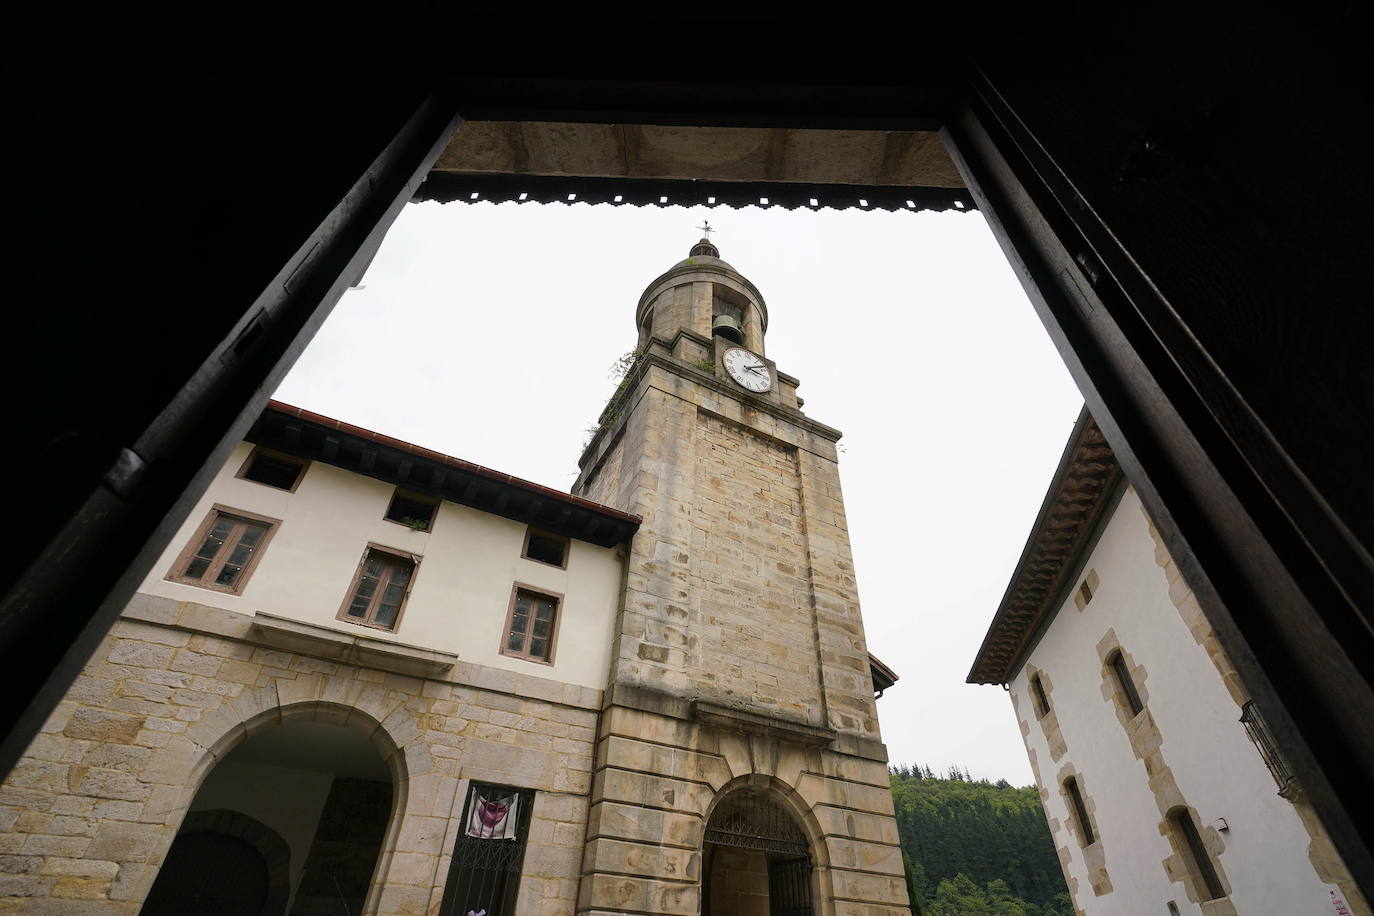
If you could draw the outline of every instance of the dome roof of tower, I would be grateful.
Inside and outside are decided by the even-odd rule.
[[[651,297],[667,283],[686,282],[685,277],[696,274],[720,276],[737,285],[756,305],[760,313],[761,327],[766,332],[768,324],[768,310],[763,298],[754,284],[732,265],[720,258],[718,248],[706,238],[701,238],[691,249],[688,257],[678,262],[650,283],[645,289],[636,308],[636,325],[642,324]]]
[[[718,248],[706,238],[702,238],[691,249],[688,257],[677,263],[669,270],[675,270],[679,268],[704,264],[722,267],[738,274],[738,270],[728,263],[721,259]]]

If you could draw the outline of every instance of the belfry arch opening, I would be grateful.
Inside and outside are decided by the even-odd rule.
[[[285,722],[265,726],[237,745],[207,773],[194,798],[140,912],[144,916],[175,916],[192,912],[216,916],[295,916],[364,911],[396,803],[394,779],[387,762],[362,732],[342,724],[290,717]]]
[[[703,845],[702,915],[713,916],[812,916],[816,911],[812,877],[815,865],[807,836],[790,812],[768,791],[746,787],[729,793],[719,801],[708,820]]]
[[[746,341],[745,330],[749,305],[746,298],[728,287],[718,284],[712,284],[712,334],[723,338],[737,345],[744,345]]]

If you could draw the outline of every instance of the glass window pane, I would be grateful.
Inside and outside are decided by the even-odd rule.
[[[523,652],[524,647],[524,636],[519,633],[513,632],[508,636],[507,645],[507,651]]]
[[[267,526],[246,522],[244,531],[239,540],[239,545],[251,548],[256,546],[267,529]]]
[[[222,547],[234,524],[234,520],[220,515],[196,552],[197,557],[209,560],[214,558]]]
[[[392,571],[390,582],[403,588],[409,581],[412,573],[413,567],[401,560],[397,565],[392,565]]]
[[[547,659],[547,640],[535,637],[531,639],[529,655],[543,659]]]
[[[373,622],[384,627],[391,628],[394,624],[398,615],[399,607],[399,603],[391,604],[383,602],[379,607]]]
[[[549,621],[536,619],[533,630],[533,635],[537,637],[547,638],[550,634],[551,630],[551,625]]]
[[[528,626],[528,616],[517,613],[512,617],[511,633],[525,634]]]
[[[404,586],[396,583],[393,581],[385,587],[381,599],[381,603],[390,605],[399,606],[405,594]]]
[[[537,619],[543,621],[552,621],[554,607],[551,602],[543,601],[537,601],[535,605]]]
[[[350,617],[362,618],[366,616],[367,609],[370,603],[369,599],[361,597],[355,597],[351,603],[346,613]]]
[[[204,576],[208,568],[210,560],[195,556],[189,563],[184,574],[185,578],[198,579]]]
[[[246,565],[252,554],[252,547],[240,541],[232,550],[226,563],[241,567]]]
[[[235,584],[244,567],[227,562],[221,569],[215,580],[215,584],[232,588]]]
[[[517,596],[515,604],[516,612],[522,614],[528,614],[531,603],[531,599],[526,593],[520,592]]]

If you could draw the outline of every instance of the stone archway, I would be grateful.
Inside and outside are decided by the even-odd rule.
[[[397,795],[390,755],[373,738],[377,730],[341,711],[318,704],[304,704],[251,718],[238,741],[219,753],[189,800],[189,811],[149,893],[144,911],[158,915],[198,911],[217,916],[303,916],[341,912],[361,913],[380,873],[379,863]],[[278,839],[275,849],[258,842],[264,827]]]
[[[143,914],[178,914],[192,911],[205,912],[204,899],[223,897],[216,884],[239,883],[241,892],[235,899],[235,908],[252,910],[263,916],[280,916],[285,913],[290,889],[289,870],[291,849],[278,833],[256,819],[229,809],[191,811],[184,820],[165,863],[169,868],[178,872],[179,883],[159,883],[144,904]],[[206,881],[215,878],[206,895]],[[253,874],[256,865],[261,867],[261,876]],[[244,866],[238,870],[231,868],[235,862]]]
[[[773,792],[756,786],[746,786],[722,795],[713,807],[703,837],[702,916],[811,916],[816,913],[813,846],[801,824]]]
[[[401,692],[374,688],[348,692],[349,678],[306,675],[292,682],[279,681],[272,686],[245,689],[233,706],[227,704],[207,715],[171,747],[154,752],[154,760],[161,758],[159,780],[179,787],[179,801],[169,801],[166,845],[149,857],[156,870],[148,869],[140,885],[130,895],[133,900],[145,900],[167,857],[179,824],[196,815],[197,796],[219,765],[252,738],[291,723],[331,724],[346,729],[370,746],[390,774],[390,813],[365,899],[353,913],[390,913],[396,906],[382,895],[398,845],[404,846],[403,829],[408,817],[446,813],[451,800],[435,795],[431,804],[413,805],[413,780],[433,781],[432,762],[414,726],[413,716],[404,706],[408,695]],[[322,698],[326,693],[347,697],[347,703]],[[293,859],[294,869],[306,865]]]

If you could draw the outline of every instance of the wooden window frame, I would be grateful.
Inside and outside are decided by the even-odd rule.
[[[368,542],[348,586],[336,616],[337,620],[350,624],[389,633],[398,632],[416,582],[422,558],[412,552],[375,543]],[[380,585],[364,618],[360,619],[347,613],[365,570],[367,561],[374,551],[400,559],[409,561],[413,564],[411,576],[397,611],[396,619],[390,627],[372,622],[385,586]]]
[[[1122,649],[1118,648],[1109,653],[1106,661],[1112,677],[1116,681],[1118,693],[1122,698],[1129,715],[1132,719],[1144,711],[1145,706],[1132,677]]]
[[[528,525],[521,550],[521,557],[544,565],[567,570],[571,552],[571,538],[536,528]],[[562,564],[555,564],[530,556],[529,551],[530,542],[533,536],[538,536],[560,541],[564,544],[563,559]]]
[[[516,581],[511,590],[506,617],[502,628],[499,654],[506,656],[552,667],[555,663],[558,640],[563,614],[564,595],[544,588]],[[508,649],[507,644],[518,596],[522,590],[555,601],[553,625],[549,639],[549,653],[547,659]],[[533,618],[531,618],[531,626],[526,635],[526,647],[533,635]]]
[[[1065,793],[1068,797],[1072,814],[1079,827],[1079,837],[1081,845],[1085,848],[1097,842],[1098,838],[1091,822],[1086,806],[1086,801],[1082,794],[1082,790],[1077,776],[1070,776],[1064,780],[1063,786]]]
[[[221,504],[215,503],[176,558],[164,578],[166,581],[233,595],[241,595],[261,560],[270,541],[282,523],[281,520]],[[243,569],[234,586],[225,586],[214,584],[213,580],[228,558],[230,550],[221,549],[201,578],[191,578],[184,575],[185,570],[217,520],[222,515],[266,525],[266,530]]]
[[[235,479],[242,479],[255,484],[288,493],[295,493],[311,463],[310,459],[305,459],[280,451],[256,445],[235,474]],[[247,473],[255,460],[261,456],[277,460],[297,464],[298,468],[297,475],[289,488],[280,488],[270,484],[248,478]]]
[[[383,520],[421,533],[432,533],[442,499],[398,486],[393,491],[383,515]],[[424,529],[415,528],[399,519],[389,517],[393,504],[398,497],[431,505],[433,510]]]
[[[1051,707],[1048,696],[1044,688],[1039,672],[1034,672],[1029,679],[1029,686],[1037,719],[1042,719],[1051,711]]]

